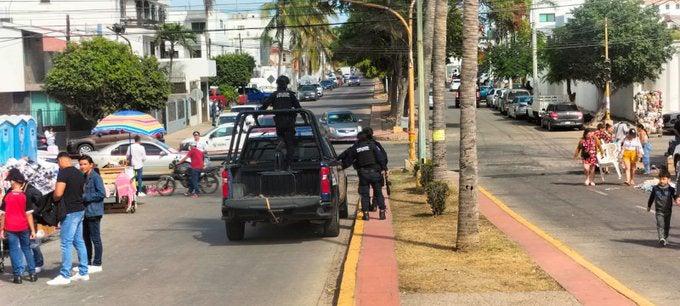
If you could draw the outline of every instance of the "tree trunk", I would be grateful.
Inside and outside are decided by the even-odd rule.
[[[446,159],[446,142],[445,133],[446,125],[444,117],[445,109],[445,84],[442,80],[446,80],[446,58],[447,20],[448,0],[432,0],[436,5],[436,16],[439,16],[434,23],[432,62],[433,80],[439,80],[433,83],[433,110],[432,115],[433,119],[432,152],[433,175],[435,180],[445,180],[447,177],[448,167]]]
[[[479,216],[477,192],[477,177],[478,173],[477,164],[476,129],[476,103],[475,88],[478,69],[477,63],[478,53],[478,39],[479,33],[478,22],[478,0],[464,0],[463,29],[463,52],[461,82],[461,104],[460,151],[459,204],[456,249],[460,251],[464,251],[477,248],[479,244],[479,233],[478,222]]]
[[[575,94],[576,93],[572,92],[571,83],[571,79],[567,79],[566,81],[567,89],[568,98],[571,103],[573,103],[575,100]]]
[[[172,84],[172,79],[173,61],[175,49],[175,45],[174,42],[171,42],[170,53],[169,72],[169,78],[171,81]]]
[[[426,0],[426,5],[424,13],[423,45],[424,53],[424,65],[426,80],[425,87],[423,88],[429,89],[430,84],[432,84],[432,49],[434,34],[433,36],[434,27],[436,0]]]
[[[401,107],[403,102],[402,91],[403,93],[403,65],[402,61],[403,59],[403,55],[399,55],[394,58],[394,68],[392,76],[390,82],[390,87],[391,89],[389,94],[391,103],[390,116],[399,119]]]

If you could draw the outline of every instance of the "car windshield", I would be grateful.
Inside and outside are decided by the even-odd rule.
[[[531,96],[518,96],[520,97],[516,97],[516,98],[519,103],[523,103],[525,104],[531,102],[532,98]]]
[[[301,91],[315,91],[317,87],[309,85],[305,85],[301,87]]]
[[[328,123],[350,123],[357,122],[357,120],[353,113],[333,113],[328,115]]]
[[[234,123],[236,120],[236,116],[221,116],[218,121],[218,125],[220,125],[228,123]]]
[[[234,107],[229,111],[233,112],[237,112],[250,111],[255,110],[258,108],[246,107]]]
[[[154,141],[153,143],[158,146],[169,152],[174,154],[179,153],[176,150],[170,147],[166,144],[162,142],[158,141]]]
[[[578,108],[573,104],[565,104],[561,105],[555,105],[555,111],[559,112],[562,111],[578,111]]]
[[[212,134],[211,138],[218,137],[225,137],[230,136],[232,135],[233,127],[234,126],[229,126],[227,127],[219,127],[214,129],[212,133],[211,136]]]

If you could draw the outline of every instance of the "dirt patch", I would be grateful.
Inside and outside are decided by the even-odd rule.
[[[564,290],[513,242],[481,215],[480,217],[480,249],[469,252],[454,252],[457,220],[457,191],[449,198],[446,212],[441,216],[433,218],[425,194],[414,194],[415,179],[411,173],[391,173],[392,191],[390,199],[392,209],[396,240],[397,257],[399,268],[400,291],[408,293],[435,293],[516,292],[559,291]]]

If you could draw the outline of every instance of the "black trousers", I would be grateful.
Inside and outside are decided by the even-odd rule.
[[[662,213],[656,212],[657,229],[659,240],[664,239],[668,239],[670,227],[671,216],[671,212],[666,213]]]
[[[284,142],[286,151],[285,158],[286,166],[290,166],[293,161],[293,155],[295,144],[295,123],[294,118],[282,117],[275,117],[275,121],[277,136]]]
[[[368,211],[370,203],[370,188],[373,188],[373,195],[374,203],[377,203],[379,209],[383,210],[386,208],[384,198],[382,193],[383,179],[381,172],[379,170],[371,168],[359,168],[357,171],[359,178],[358,192],[361,198],[361,205],[362,211]]]

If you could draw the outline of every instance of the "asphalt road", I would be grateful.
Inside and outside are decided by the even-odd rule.
[[[606,176],[606,182],[602,183],[597,172],[595,187],[584,187],[581,163],[571,159],[581,131],[565,131],[549,132],[526,122],[512,120],[490,109],[480,108],[477,115],[478,131],[477,138],[480,184],[528,220],[573,248],[589,260],[632,289],[660,305],[680,305],[680,284],[676,278],[680,273],[680,242],[677,217],[672,223],[670,247],[657,248],[657,238],[654,214],[645,212],[648,193],[625,186],[613,175]],[[450,170],[459,170],[459,109],[447,109],[447,161]],[[405,144],[383,143],[390,156],[390,161],[400,162],[406,158],[407,148]],[[652,138],[654,160],[660,163],[667,144],[668,136],[661,138]],[[652,177],[637,176],[636,184]]]
[[[101,222],[104,247],[103,272],[91,275],[91,281],[59,287],[46,286],[45,282],[58,274],[60,259],[59,240],[57,235],[42,246],[46,263],[37,283],[12,284],[8,258],[4,259],[8,267],[0,279],[0,305],[92,305],[332,305],[352,225],[351,219],[341,220],[341,235],[336,238],[323,238],[321,225],[297,224],[286,226],[258,224],[254,227],[247,225],[245,241],[239,242],[227,242],[224,224],[221,220],[219,191],[214,195],[191,199],[180,196],[184,191],[181,187],[173,197],[146,197],[135,214],[116,213],[106,214]],[[370,91],[368,86],[335,89],[317,102],[303,102],[304,107],[310,108],[319,113],[329,109],[345,108],[355,110],[367,124]],[[352,218],[357,198],[355,184],[349,186],[348,196]],[[354,171],[349,170],[349,181],[357,180]]]

